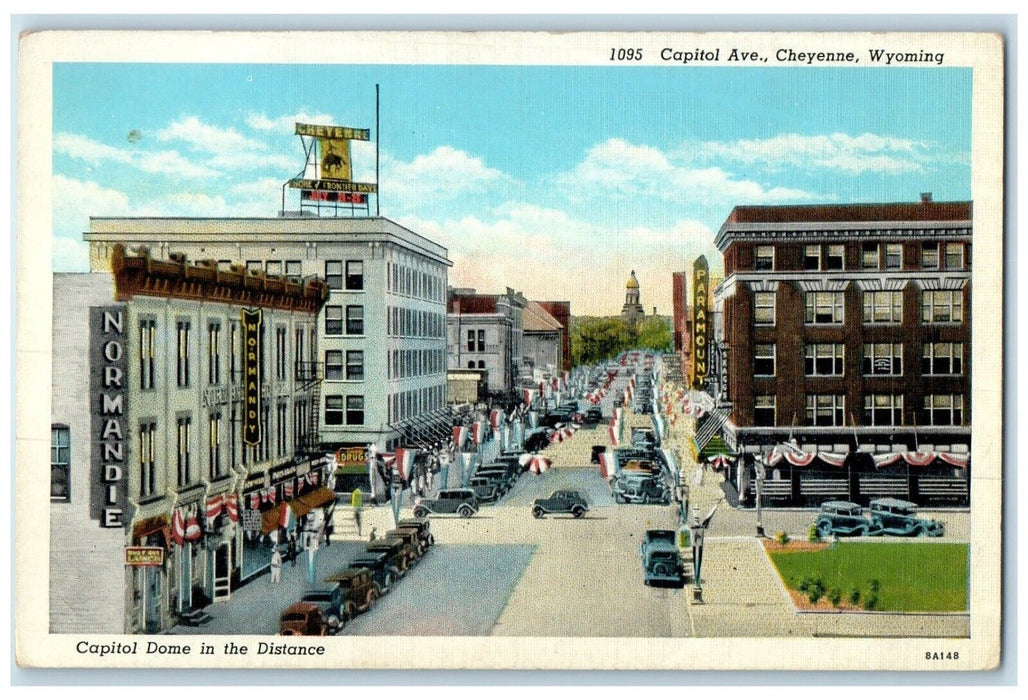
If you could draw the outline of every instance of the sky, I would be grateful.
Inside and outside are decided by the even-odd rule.
[[[572,315],[619,314],[628,277],[635,269],[644,310],[671,313],[671,272],[688,270],[699,255],[705,255],[715,276],[723,267],[713,239],[734,206],[916,201],[922,192],[932,192],[936,201],[971,200],[971,70],[962,68],[807,68],[496,66],[408,66],[58,63],[53,70],[54,271],[87,271],[89,258],[82,238],[90,216],[274,217],[281,207],[281,184],[303,170],[304,155],[294,122],[372,128],[372,142],[353,142],[354,180],[375,182],[375,137],[380,145],[380,213],[446,247],[452,262],[449,284],[489,293],[512,287],[534,300],[571,300]],[[375,84],[380,84],[381,131],[375,135]],[[285,208],[298,209],[295,192]]]

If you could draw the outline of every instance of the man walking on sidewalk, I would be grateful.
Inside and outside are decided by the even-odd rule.
[[[278,547],[276,546],[271,558],[271,583],[279,583],[281,579],[282,557]]]

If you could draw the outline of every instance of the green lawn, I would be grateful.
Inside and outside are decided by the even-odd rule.
[[[844,603],[852,586],[860,589],[862,602],[870,595],[870,580],[877,579],[880,583],[875,610],[890,611],[966,611],[968,607],[968,565],[969,553],[967,543],[906,542],[840,542],[827,549],[817,551],[779,552],[769,551],[768,554],[788,587],[797,591],[803,578],[821,579],[826,590],[841,589]]]

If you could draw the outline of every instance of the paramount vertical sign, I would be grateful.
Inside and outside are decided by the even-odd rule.
[[[709,273],[708,266],[705,256],[701,256],[694,262],[693,273],[693,314],[692,355],[693,359],[691,383],[694,388],[700,388],[707,376],[708,370],[709,310]]]
[[[126,462],[126,385],[125,320],[127,315],[123,306],[90,308],[90,379],[92,402],[91,418],[92,428],[90,517],[97,519],[102,528],[118,528],[124,525]]]
[[[241,311],[243,351],[243,371],[244,375],[243,394],[244,405],[243,416],[243,440],[245,444],[254,446],[260,444],[262,437],[261,410],[260,401],[261,397],[262,337],[262,309],[248,310]]]

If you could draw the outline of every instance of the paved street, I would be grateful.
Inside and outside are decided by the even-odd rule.
[[[796,614],[755,535],[755,514],[721,505],[708,533],[703,572],[703,605],[690,604],[691,590],[645,587],[638,548],[645,529],[677,529],[677,509],[667,506],[615,505],[596,465],[588,465],[591,445],[608,443],[606,424],[578,431],[571,440],[546,448],[554,467],[543,475],[523,474],[510,494],[471,518],[432,516],[432,530],[438,544],[370,611],[360,616],[341,632],[350,635],[435,635],[707,637],[798,636],[967,636],[967,616]],[[308,589],[303,568],[284,566],[282,583],[272,586],[266,576],[233,592],[232,602],[207,607],[214,620],[201,628],[176,628],[179,633],[275,633],[278,613]],[[690,488],[691,505],[705,514],[722,496],[720,475],[707,471],[694,480],[697,468],[686,445],[691,425],[681,420],[664,445],[674,451]],[[577,520],[567,516],[531,517],[531,501],[559,489],[578,489],[590,504],[589,514]],[[795,538],[803,538],[814,514],[812,510],[764,511],[767,533],[784,530]],[[318,580],[346,565],[364,546],[354,538],[322,549],[318,553]],[[373,527],[380,535],[392,527],[392,509],[384,506],[364,509],[364,538]],[[966,541],[967,513],[934,513],[946,523],[948,540]],[[650,417],[626,414],[626,428],[650,425]],[[401,516],[411,515],[408,501]],[[351,517],[341,509],[336,519]]]

